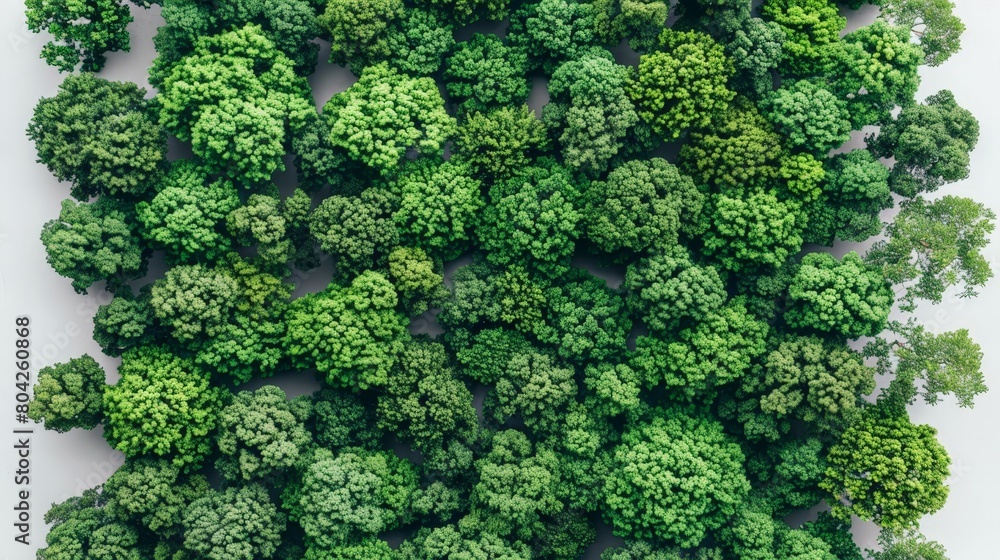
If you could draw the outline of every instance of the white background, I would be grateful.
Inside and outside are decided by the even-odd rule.
[[[54,95],[63,77],[37,57],[45,40],[30,33],[23,24],[23,6],[16,0],[5,0],[0,8],[0,138],[0,356],[0,395],[0,463],[4,472],[0,492],[0,554],[13,559],[34,558],[34,550],[44,545],[43,514],[53,504],[103,482],[124,461],[122,456],[108,447],[98,430],[59,434],[38,429],[31,439],[31,546],[13,543],[15,490],[13,475],[17,459],[13,445],[14,413],[13,332],[15,316],[30,315],[36,368],[89,353],[104,365],[113,381],[117,361],[103,356],[91,337],[93,313],[108,297],[99,289],[81,297],[48,266],[39,236],[43,223],[58,216],[60,201],[68,196],[68,185],[58,183],[40,163],[24,132],[38,98]],[[979,560],[997,557],[997,534],[1000,524],[995,508],[1000,499],[1000,479],[994,471],[1000,464],[1000,349],[999,344],[1000,280],[990,283],[975,300],[949,299],[937,306],[922,305],[916,317],[937,333],[966,327],[985,350],[984,371],[994,391],[978,398],[975,410],[959,409],[948,400],[936,407],[914,406],[910,411],[914,421],[935,426],[952,459],[951,493],[944,509],[922,520],[923,533],[947,546],[951,560]],[[1000,211],[1000,193],[993,178],[1000,176],[1000,116],[995,101],[1000,78],[996,22],[1000,20],[1000,4],[990,0],[957,0],[957,13],[967,24],[962,51],[939,68],[923,68],[918,100],[945,88],[953,90],[960,105],[974,112],[983,127],[980,142],[972,157],[971,179],[944,188],[943,193],[969,196]],[[151,38],[161,21],[156,7],[148,11],[133,9],[132,52],[111,54],[102,76],[110,79],[134,81],[147,88],[145,70],[154,57]],[[347,85],[351,77],[324,63],[311,79],[319,105]],[[856,527],[856,539],[863,545],[874,545],[875,528],[869,526]],[[292,394],[308,389],[308,379],[295,379],[287,386]],[[309,278],[309,284],[325,283],[323,269]],[[988,248],[987,256],[996,264],[998,247]],[[853,18],[852,26],[868,18]],[[838,254],[855,245],[836,248]]]

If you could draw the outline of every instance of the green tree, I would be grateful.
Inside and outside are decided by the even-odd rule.
[[[863,404],[863,398],[875,389],[875,371],[864,364],[862,356],[856,352],[814,336],[802,337],[789,337],[778,343],[776,348],[763,358],[759,372],[742,378],[741,389],[749,398],[758,399],[760,408],[764,413],[779,419],[795,418],[826,429],[839,427],[850,422]]]
[[[458,560],[466,558],[473,558],[485,560],[527,560],[532,557],[529,547],[521,542],[510,543],[493,534],[486,532],[475,533],[469,529],[463,529],[461,525],[457,527],[450,525],[433,529],[427,528],[421,530],[414,537],[403,542],[399,549],[400,560]]]
[[[542,517],[553,515],[561,510],[563,506],[556,493],[560,481],[556,455],[548,450],[534,446],[524,434],[508,428],[493,437],[491,448],[475,465],[480,476],[472,491],[471,500],[474,518],[462,521],[472,526],[481,527],[483,531],[501,536],[511,536],[522,541],[538,534],[543,528]]]
[[[250,187],[268,182],[274,172],[284,170],[283,159],[289,132],[300,129],[315,111],[308,82],[294,73],[294,65],[256,23],[247,25],[215,35],[203,36],[197,40],[191,53],[180,60],[167,71],[159,88],[158,103],[160,124],[179,139],[192,142],[192,148],[211,172],[222,174]]]
[[[871,560],[948,560],[947,552],[941,544],[934,541],[929,541],[921,534],[915,530],[902,531],[882,530],[879,539],[880,551],[869,551]]]
[[[220,492],[213,490],[189,505],[184,514],[184,546],[188,550],[210,560],[251,560],[261,558],[272,558],[280,545],[285,526],[285,515],[279,512],[277,506],[270,501],[266,490],[262,485],[255,484],[241,487],[233,487]]]
[[[528,101],[529,85],[526,75],[528,63],[527,54],[521,50],[505,45],[501,39],[494,35],[476,33],[469,39],[460,43],[453,54],[447,59],[444,74],[445,86],[450,96],[459,102],[462,109],[469,112],[483,112],[496,108],[516,106]]]
[[[353,280],[349,286],[331,284],[325,291],[298,298],[292,302],[287,313],[287,330],[284,346],[294,365],[301,368],[316,368],[332,386],[356,389],[365,389],[386,384],[391,370],[403,345],[400,337],[405,333],[407,321],[404,316],[396,311],[398,297],[391,283],[379,273],[367,270]]]
[[[487,253],[487,259],[498,265],[529,264],[546,273],[556,273],[568,262],[580,233],[582,217],[581,206],[581,189],[567,169],[550,160],[522,170],[518,176],[492,186],[489,192],[490,204],[484,209],[477,229],[480,245]]]
[[[585,372],[584,383],[588,390],[597,396],[601,405],[601,413],[610,416],[615,416],[635,409],[640,405],[641,381],[639,374],[626,364],[619,364],[613,365],[605,362],[594,366],[587,366]]]
[[[367,67],[362,73],[358,81],[343,92],[337,94],[324,106],[323,113],[329,124],[331,143],[346,150],[350,157],[367,165],[384,174],[389,174],[396,170],[408,149],[414,149],[422,155],[440,155],[443,151],[444,143],[454,135],[456,127],[455,120],[445,112],[443,99],[433,79],[426,77],[415,78],[399,72],[383,63]]]
[[[448,15],[417,8],[405,9],[403,18],[399,23],[399,28],[389,35],[389,42],[392,53],[389,57],[375,61],[387,60],[389,64],[410,75],[427,76],[437,73],[442,66],[446,55],[455,49],[456,43],[453,34],[454,28],[448,21]],[[356,71],[362,69],[352,65],[352,70]]]
[[[227,323],[240,295],[239,284],[230,271],[223,268],[209,268],[203,265],[182,265],[168,270],[165,277],[155,282],[152,287],[150,303],[157,318],[171,333],[175,339],[183,343],[193,342],[204,336],[213,337],[220,333]]]
[[[64,432],[74,428],[92,429],[103,420],[102,400],[106,385],[104,369],[88,353],[83,356],[52,366],[42,368],[38,375],[38,380],[33,391],[33,397],[28,407],[28,417],[37,422],[44,422],[44,428]]]
[[[374,2],[358,0],[329,0],[318,22],[329,35],[331,42],[330,62],[343,65],[362,60],[367,56],[376,57],[391,55],[388,42],[388,38],[393,26],[404,14],[403,0],[379,0]]]
[[[660,157],[647,160],[633,160],[614,168],[604,181],[591,182],[586,193],[587,205],[584,210],[588,238],[603,251],[627,257],[653,250],[668,251],[676,245],[681,234],[690,235],[700,233],[701,214],[706,198],[688,177],[681,174],[675,166]]]
[[[638,117],[625,89],[631,74],[630,68],[615,63],[608,51],[595,51],[558,66],[548,84],[550,100],[543,109],[542,116],[552,134],[557,135],[564,163],[569,167],[593,175],[599,175],[607,169],[610,160],[624,148],[626,136],[638,122]]]
[[[781,137],[775,133],[772,126],[748,100],[738,97],[731,107],[715,117],[710,128],[692,132],[679,153],[678,164],[682,171],[699,183],[727,194],[753,186],[763,186],[775,177],[781,154]]]
[[[883,395],[890,404],[901,408],[913,403],[919,395],[928,404],[937,404],[943,395],[953,394],[960,407],[973,408],[975,396],[987,392],[982,371],[982,348],[971,339],[966,329],[936,334],[928,331],[921,325],[911,319],[905,324],[894,322],[889,325],[896,339],[891,344],[885,339],[872,340],[865,348],[865,355],[878,358],[877,367],[880,374],[895,374]]]
[[[478,426],[478,419],[472,404],[473,396],[464,383],[457,379],[447,362],[448,358],[440,343],[425,341],[413,341],[407,345],[390,377],[384,393],[378,398],[377,421],[379,428],[398,435],[419,451],[426,453],[442,448],[447,441],[470,441]]]
[[[268,385],[254,391],[238,393],[230,404],[219,413],[217,441],[219,456],[215,467],[230,481],[250,480],[267,477],[295,465],[305,453],[311,437],[290,407],[284,391],[274,385]]]
[[[183,531],[183,515],[189,504],[202,497],[211,490],[208,481],[202,474],[185,475],[178,466],[165,459],[138,458],[126,461],[104,484],[102,494],[108,501],[107,510],[110,515],[125,523],[144,527],[163,537],[179,536]]]
[[[106,61],[105,52],[130,51],[128,24],[133,21],[128,8],[118,0],[90,0],[86,2],[76,2],[68,0],[26,0],[26,15],[28,28],[35,33],[47,32],[54,38],[43,46],[41,56],[48,64],[56,67],[61,72],[72,72],[78,68],[85,72],[96,72],[102,69]]]
[[[567,61],[577,59],[595,47],[599,42],[594,30],[594,10],[592,4],[570,0],[539,0],[523,5],[511,15],[507,35],[508,43],[513,47],[526,53],[529,61],[529,70],[541,69],[547,75],[551,75],[558,66]]]
[[[883,14],[895,24],[910,29],[911,33],[916,36],[925,54],[924,63],[930,66],[938,66],[947,60],[961,48],[961,36],[965,30],[965,24],[952,12],[956,4],[950,0],[890,0],[881,2]]]
[[[286,330],[283,316],[292,287],[279,278],[261,270],[256,265],[230,255],[227,267],[222,273],[230,273],[237,284],[237,289],[231,315],[222,314],[223,322],[214,328],[214,336],[196,339],[190,344],[196,352],[195,361],[214,374],[245,383],[254,377],[269,377],[284,360],[285,354],[281,342]]]
[[[577,268],[562,277],[561,285],[553,286],[544,291],[546,328],[543,333],[536,333],[540,341],[556,347],[558,356],[575,363],[613,360],[624,352],[632,321],[624,312],[625,304],[619,293],[609,288],[603,280]]]
[[[689,398],[708,389],[728,383],[743,376],[751,366],[751,361],[766,352],[765,340],[769,330],[768,325],[749,314],[743,299],[732,299],[726,305],[699,318],[695,325],[681,330],[673,338],[663,339],[652,336],[639,336],[629,363],[647,385],[656,386],[663,380],[669,389],[677,392],[674,397]]]
[[[738,445],[730,441],[723,431],[722,425],[710,419],[673,410],[656,410],[648,421],[630,424],[622,436],[622,443],[614,452],[614,466],[604,486],[607,509],[604,514],[613,525],[617,535],[672,543],[687,548],[697,546],[708,532],[722,526],[751,489],[742,468],[744,457]]]
[[[285,106],[277,99],[270,97],[260,100],[249,100],[237,98],[222,98],[218,104],[205,107],[197,121],[191,127],[192,150],[203,160],[210,171],[253,184],[268,182],[273,173],[284,169],[283,157],[286,152],[282,142],[285,130],[284,114]]]
[[[96,488],[83,491],[82,496],[73,497],[53,506],[45,515],[44,522],[53,525],[46,536],[47,547],[41,549],[36,553],[39,560],[63,560],[75,558],[91,558],[95,560],[141,560],[137,532],[130,527],[112,521],[108,516],[104,506],[106,501]]]
[[[416,473],[410,463],[386,451],[372,452],[348,447],[336,455],[325,449],[318,449],[310,460],[302,476],[301,483],[284,496],[283,501],[291,509],[290,518],[302,526],[308,547],[327,550],[393,529],[405,518],[411,497],[417,486]]]
[[[824,47],[838,42],[840,32],[845,28],[847,20],[839,14],[836,4],[828,0],[767,0],[761,8],[761,14],[766,19],[774,22],[780,26],[785,37],[782,47],[784,55],[780,68],[783,72],[799,76],[809,76],[821,73]]]
[[[460,371],[466,377],[483,384],[494,384],[503,376],[510,359],[516,355],[528,353],[532,346],[521,332],[500,328],[484,329],[473,335],[466,330],[452,329],[449,334],[453,334],[452,345],[455,349],[455,358],[462,367]]]
[[[377,263],[382,264],[399,239],[399,232],[393,219],[400,200],[393,193],[381,188],[368,188],[358,196],[333,195],[324,199],[308,218],[309,229],[323,251],[337,257],[338,272],[349,276],[355,275]]]
[[[912,311],[915,307],[915,299],[925,299],[937,304],[941,301],[945,291],[954,286],[959,288],[960,297],[972,297],[976,295],[976,288],[984,285],[993,275],[990,265],[981,252],[988,242],[987,236],[994,231],[996,217],[986,206],[969,199],[949,195],[930,202],[920,198],[904,203],[900,212],[886,230],[887,239],[876,242],[865,256],[866,261],[881,271],[885,278],[894,284],[907,286],[900,302],[901,309]]]
[[[951,90],[944,90],[928,97],[924,104],[908,106],[893,120],[886,123],[875,138],[869,140],[870,148],[877,157],[891,157],[895,159],[890,178],[890,185],[893,191],[906,197],[911,198],[922,192],[934,192],[942,185],[967,178],[969,173],[969,154],[976,146],[979,135],[979,123],[971,113],[958,105]]]
[[[232,241],[226,230],[226,219],[229,213],[237,209],[241,203],[235,186],[227,180],[217,180],[209,182],[209,170],[190,160],[181,160],[171,165],[171,170],[150,202],[143,201],[136,205],[136,214],[142,226],[141,235],[155,248],[164,248],[172,260],[178,262],[214,261],[232,249]]]
[[[785,322],[794,329],[809,330],[835,334],[850,338],[876,335],[885,328],[894,298],[891,287],[880,271],[868,265],[855,252],[850,252],[839,261],[829,253],[809,253],[802,258],[801,266],[793,278],[788,291],[788,308],[785,314]]]
[[[875,124],[888,123],[891,119],[890,112],[897,106],[907,107],[913,104],[913,98],[919,84],[918,67],[925,57],[921,47],[910,42],[909,33],[907,29],[879,21],[849,33],[841,41],[830,44],[825,50],[825,71],[831,91],[846,101],[853,128],[858,129],[863,126]]]
[[[156,334],[156,318],[150,302],[149,290],[144,290],[140,297],[131,297],[128,293],[116,295],[109,303],[99,307],[93,319],[94,323],[93,337],[105,354],[116,357],[130,349],[144,346],[151,343]]]
[[[499,179],[506,179],[528,166],[532,159],[549,148],[546,125],[523,103],[519,108],[508,106],[485,113],[475,112],[466,115],[459,126],[455,140],[454,152],[470,165],[477,174],[493,176]]]
[[[376,426],[376,404],[370,396],[333,389],[323,389],[310,396],[310,422],[308,426],[314,438],[320,445],[335,450],[348,447],[380,448],[383,434]]]
[[[288,227],[279,198],[265,195],[255,194],[250,196],[246,203],[232,210],[226,217],[226,226],[229,233],[238,244],[246,246],[256,246],[257,260],[265,266],[283,266],[293,257],[295,249],[288,235]]]
[[[785,42],[786,30],[775,21],[765,21],[759,18],[741,18],[741,25],[733,32],[732,36],[725,45],[726,54],[733,63],[735,72],[730,84],[730,88],[752,99],[759,99],[773,90],[773,78],[772,73],[780,64],[783,54],[782,46]]]
[[[399,247],[388,256],[388,278],[393,284],[399,296],[402,308],[409,317],[419,315],[434,307],[439,307],[448,296],[449,292],[443,282],[443,277],[439,270],[435,270],[435,264],[421,248]]]
[[[882,232],[884,226],[879,215],[882,210],[893,207],[893,201],[888,183],[890,170],[867,151],[859,149],[832,157],[827,162],[823,191],[817,199],[806,206],[809,226],[804,234],[805,241],[830,246],[837,239],[847,241],[863,241]]]
[[[828,499],[835,517],[846,519],[853,514],[864,520],[872,521],[885,528],[894,529],[914,526],[922,515],[936,511],[944,505],[949,489],[944,483],[949,474],[950,459],[936,437],[936,430],[929,425],[912,425],[904,410],[901,414],[886,413],[878,408],[868,409],[861,419],[848,427],[831,449],[827,457],[828,467],[820,488],[828,493]]]
[[[165,135],[152,116],[144,90],[131,83],[109,81],[89,74],[68,76],[59,87],[59,93],[53,97],[41,99],[36,106],[28,130],[28,137],[35,143],[38,159],[61,181],[72,182],[71,195],[80,200],[103,194],[117,196],[140,197],[157,183],[165,160],[167,148]]]
[[[112,199],[103,197],[92,203],[76,203],[70,199],[63,200],[59,218],[48,222],[42,228],[41,240],[46,249],[47,261],[60,276],[72,279],[72,286],[77,293],[85,294],[94,282],[107,279],[109,290],[118,290],[126,281],[139,278],[146,273],[148,252],[139,242],[135,216],[128,212],[126,205],[117,203]]]
[[[178,357],[161,347],[147,347],[126,353],[119,368],[120,380],[105,391],[103,400],[106,418],[104,436],[111,446],[130,457],[145,454],[151,454],[168,458],[176,465],[188,469],[198,469],[203,459],[212,451],[211,435],[217,423],[217,416],[227,392],[210,386],[208,376],[187,359]]]
[[[457,25],[466,25],[481,19],[496,21],[505,19],[508,15],[508,8],[509,0],[415,0],[416,4],[441,13],[443,17],[450,19]]]
[[[755,189],[742,196],[713,195],[714,211],[710,213],[712,226],[703,238],[704,252],[714,258],[727,270],[739,273],[776,267],[782,264],[787,258],[800,250],[803,242],[802,233],[806,226],[806,217],[797,201],[780,199],[773,191]]]
[[[610,46],[619,44],[626,39],[630,47],[637,52],[645,52],[654,47],[657,36],[665,26],[669,16],[670,3],[659,0],[597,0],[592,2],[594,23],[594,30],[603,45]]]
[[[575,372],[572,367],[564,367],[554,362],[551,357],[538,353],[514,355],[508,363],[504,374],[497,382],[493,392],[489,395],[486,409],[495,422],[502,425],[514,415],[518,415],[532,433],[547,433],[559,424],[569,404],[577,396],[578,388],[574,378]]]
[[[850,531],[851,523],[835,518],[828,512],[824,511],[819,513],[816,520],[803,524],[802,530],[813,536],[823,540],[830,545],[830,550],[838,560],[864,560],[860,549],[854,542]]]
[[[766,116],[773,122],[788,146],[802,150],[817,156],[825,156],[829,150],[839,147],[850,138],[851,125],[845,102],[839,99],[822,85],[806,80],[800,80],[776,90],[766,101]]]
[[[628,541],[625,546],[608,548],[601,555],[601,560],[678,560],[681,558],[677,553],[653,545],[646,541]]]
[[[399,208],[393,215],[401,238],[446,261],[455,259],[467,248],[472,240],[472,231],[478,215],[485,203],[480,191],[480,181],[472,177],[472,166],[456,157],[443,162],[428,158],[419,160],[407,166],[392,187],[393,192],[399,196]]]
[[[724,110],[735,95],[726,85],[734,70],[722,47],[706,34],[694,31],[683,32],[665,29],[659,37],[659,50],[640,56],[637,78],[630,84],[629,93],[642,119],[651,126],[655,133],[669,140],[674,140],[689,129],[707,127],[715,115]]]
[[[727,298],[724,282],[715,268],[711,266],[698,266],[693,263],[688,252],[679,247],[671,252],[659,253],[631,264],[627,269],[624,285],[628,293],[627,299],[629,310],[642,321],[653,333],[669,333],[674,331],[686,320],[699,321],[722,306]]]

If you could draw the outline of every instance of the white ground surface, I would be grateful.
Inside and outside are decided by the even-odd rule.
[[[0,76],[7,76],[0,86],[0,247],[0,355],[6,355],[0,374],[0,464],[4,472],[0,493],[0,556],[16,560],[34,558],[34,550],[44,545],[45,526],[41,518],[50,505],[103,482],[123,461],[122,455],[109,448],[98,431],[58,434],[37,429],[31,436],[30,496],[31,518],[30,546],[13,542],[15,493],[14,474],[17,459],[13,446],[14,412],[13,330],[15,316],[30,315],[36,369],[88,353],[98,358],[114,379],[117,360],[104,357],[90,336],[93,314],[106,296],[96,289],[88,296],[80,296],[47,265],[39,234],[42,224],[58,215],[60,201],[68,196],[68,186],[59,184],[35,158],[34,147],[23,134],[38,98],[55,94],[62,77],[37,57],[45,40],[32,34],[23,26],[23,5],[16,0],[6,0],[0,8]],[[977,300],[948,300],[937,306],[922,305],[916,316],[934,331],[968,328],[985,350],[984,370],[995,391],[979,398],[975,410],[963,410],[945,402],[937,407],[915,406],[911,412],[914,421],[934,425],[953,460],[950,499],[941,511],[925,518],[921,526],[926,535],[946,545],[952,560],[995,559],[998,523],[995,507],[1000,501],[1000,395],[1000,348],[995,342],[1000,331],[1000,280],[990,283]],[[919,99],[945,88],[953,90],[960,104],[978,116],[983,130],[978,148],[973,154],[971,179],[946,188],[944,192],[969,196],[1000,210],[1000,191],[991,187],[1000,173],[1000,112],[995,101],[1000,74],[995,22],[1000,20],[1000,4],[989,0],[956,0],[958,13],[967,24],[963,51],[939,68],[923,68]],[[132,26],[132,53],[114,53],[101,76],[145,84],[145,70],[155,55],[150,38],[161,21],[157,10],[135,10],[136,20]],[[322,70],[311,78],[319,105],[349,84],[349,76],[321,63]],[[312,389],[311,375],[288,375],[278,380],[292,396]],[[330,271],[327,266],[300,279],[302,291],[326,284]],[[869,525],[856,527],[856,539],[863,545],[873,545],[875,529]],[[545,90],[535,85],[533,104],[545,103]],[[998,246],[986,251],[996,267]],[[838,254],[857,247],[844,245],[835,249]],[[868,18],[854,17],[852,26]]]

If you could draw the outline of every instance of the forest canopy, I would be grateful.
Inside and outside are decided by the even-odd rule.
[[[39,232],[52,268],[77,293],[106,290],[111,298],[94,315],[94,341],[120,364],[111,384],[101,361],[87,354],[40,370],[27,416],[56,432],[103,427],[103,438],[127,459],[107,482],[51,507],[44,520],[52,526],[38,559],[233,560],[722,560],[836,560],[945,558],[945,548],[919,534],[919,520],[945,504],[950,460],[934,428],[911,421],[908,403],[972,406],[986,389],[981,348],[964,328],[939,333],[911,317],[919,302],[972,297],[994,275],[984,251],[997,217],[988,207],[947,190],[967,176],[980,125],[951,90],[916,99],[921,67],[943,64],[959,47],[963,26],[950,0],[679,0],[162,0],[148,90],[100,76],[109,52],[128,51],[130,14],[146,2],[26,0],[28,26],[51,35],[41,57],[68,75],[53,95],[39,100],[27,130],[40,162],[66,187],[61,209]],[[331,65],[356,77],[345,90],[320,98],[307,78]],[[881,526],[880,550],[862,552],[849,537],[854,516]],[[843,12],[871,2],[880,9],[877,21],[847,33]],[[269,378],[278,374],[312,381],[316,391],[292,398]],[[787,515],[821,504],[828,510],[798,528],[784,522]],[[862,242],[864,249],[835,257],[828,248],[838,241]],[[297,293],[297,280],[314,274],[323,286],[311,293]],[[840,149],[865,127],[864,145]]]

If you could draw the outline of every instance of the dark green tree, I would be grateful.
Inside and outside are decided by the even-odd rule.
[[[563,506],[557,495],[557,488],[560,482],[557,457],[552,451],[537,447],[521,432],[510,429],[499,432],[493,439],[489,451],[475,463],[480,477],[472,490],[471,499],[473,509],[472,518],[464,519],[461,523],[502,537],[507,536],[523,541],[539,534],[543,529],[542,517],[553,515],[561,511]]]
[[[545,124],[535,116],[525,103],[518,107],[508,106],[485,113],[475,112],[466,115],[459,126],[455,141],[454,152],[470,165],[477,174],[505,179],[525,168],[536,156],[548,150],[549,143]]]
[[[803,234],[805,241],[830,246],[837,239],[845,241],[863,241],[880,233],[885,226],[880,218],[880,211],[894,206],[888,182],[890,170],[866,150],[854,150],[845,154],[839,154],[827,160],[823,191],[816,200],[806,205],[809,226]]]
[[[117,291],[126,281],[139,278],[146,273],[148,252],[140,242],[135,218],[124,204],[117,203],[112,199],[103,197],[92,203],[76,203],[70,199],[63,200],[59,219],[47,222],[42,229],[41,240],[46,249],[47,261],[59,275],[72,279],[72,286],[77,293],[85,294],[94,282],[108,280],[107,288]]]
[[[35,144],[39,160],[61,181],[72,182],[71,195],[84,201],[93,196],[105,194],[116,196],[139,197],[156,185],[166,158],[166,137],[152,116],[144,90],[131,83],[109,81],[90,74],[68,76],[62,83],[56,96],[39,100],[28,128],[28,136]]]
[[[447,363],[448,359],[443,346],[435,342],[415,341],[409,343],[400,356],[397,366],[393,370],[384,393],[378,398],[377,423],[381,429],[397,434],[419,451],[427,453],[440,449],[449,441],[470,441],[478,427],[478,419],[472,404],[473,396],[464,383],[457,379]]]
[[[42,368],[38,375],[38,380],[33,391],[33,396],[28,408],[28,417],[37,422],[44,422],[44,427],[59,432],[66,432],[73,428],[92,429],[103,420],[102,398],[107,385],[104,370],[88,353],[67,362]]]
[[[895,159],[890,178],[890,185],[893,191],[903,196],[911,198],[922,192],[933,192],[945,184],[965,179],[969,173],[969,152],[975,148],[979,135],[979,123],[971,113],[958,105],[951,90],[943,90],[925,99],[925,104],[907,106],[897,118],[886,123],[876,137],[869,139],[871,152],[878,157],[891,157]]]
[[[285,517],[271,501],[265,488],[257,484],[229,488],[221,492],[212,490],[189,505],[184,514],[184,548],[208,560],[247,560],[272,558],[280,545],[286,522]]]
[[[227,479],[233,481],[252,480],[267,477],[297,464],[307,451],[311,438],[299,418],[292,412],[284,391],[274,385],[267,385],[255,391],[237,393],[231,403],[218,414],[218,433],[216,437],[219,455],[215,466]]]
[[[183,514],[190,504],[210,491],[208,480],[201,474],[184,475],[179,467],[166,459],[137,458],[128,461],[113,474],[104,485],[102,494],[108,501],[107,510],[110,515],[125,523],[146,528],[159,536],[168,538],[181,535],[183,531]]]
[[[71,72],[79,68],[85,72],[98,72],[104,67],[106,61],[105,52],[130,51],[130,44],[127,26],[133,19],[127,6],[119,0],[90,0],[86,2],[76,2],[68,0],[26,0],[26,15],[28,28],[35,33],[48,32],[54,39],[43,45],[41,56],[48,64],[56,67],[61,72]]]
[[[417,486],[417,478],[413,467],[409,462],[385,451],[371,452],[349,447],[335,454],[325,449],[318,449],[308,462],[300,482],[287,491],[282,500],[290,510],[290,519],[296,522],[304,529],[307,547],[322,550],[333,550],[337,547],[371,537],[394,528],[406,518],[410,499]]]
[[[527,55],[524,51],[508,46],[497,36],[477,33],[468,40],[460,43],[453,54],[447,59],[444,74],[445,86],[450,96],[459,102],[462,109],[469,112],[483,112],[496,108],[518,106],[528,99],[529,85],[526,75],[528,63]]]
[[[682,234],[688,236],[699,233],[701,228],[701,215],[706,198],[688,177],[681,174],[675,166],[660,158],[647,160],[633,160],[618,166],[609,173],[606,180],[591,183],[586,194],[588,204],[584,209],[588,238],[603,251],[627,257],[653,250],[670,251],[675,247]]]
[[[525,264],[550,274],[557,273],[567,264],[580,234],[582,215],[580,210],[582,194],[580,187],[568,170],[550,159],[535,166],[522,170],[518,176],[492,186],[489,192],[490,204],[484,209],[477,231],[481,246],[487,253],[487,259],[498,265]]]
[[[338,272],[351,277],[378,263],[382,265],[392,248],[399,242],[399,232],[394,221],[394,214],[399,204],[398,197],[386,189],[378,188],[365,189],[359,196],[332,195],[324,199],[308,218],[309,229],[323,251],[337,258]]]
[[[538,0],[523,5],[511,15],[507,36],[508,42],[512,47],[527,53],[530,71],[541,68],[546,75],[551,75],[558,66],[567,61],[578,59],[600,43],[594,28],[594,9],[592,4],[570,0]]]
[[[295,367],[317,369],[331,386],[362,389],[386,385],[392,367],[403,347],[402,339],[407,323],[405,317],[396,311],[398,297],[391,283],[379,273],[367,270],[346,286],[332,284],[324,291],[297,299],[290,305],[287,315],[287,333],[283,344]]]
[[[744,457],[739,447],[725,435],[721,424],[706,417],[692,416],[678,410],[656,410],[648,421],[634,423],[628,427],[622,436],[622,444],[614,451],[615,463],[604,487],[607,509],[604,513],[618,535],[669,543],[689,548],[700,544],[707,532],[719,528],[734,512],[751,488],[742,469]]]
[[[678,247],[669,252],[659,253],[631,264],[627,269],[624,285],[628,293],[628,307],[653,333],[673,333],[685,320],[698,322],[722,306],[727,298],[724,282],[715,268],[711,266],[696,266],[687,251]]]
[[[815,331],[853,338],[876,335],[885,328],[894,297],[890,284],[880,271],[868,265],[855,252],[850,252],[839,261],[829,253],[809,253],[802,258],[801,266],[793,278],[788,291],[788,308],[785,314],[785,321],[792,328],[807,331]]]
[[[606,170],[611,159],[623,149],[627,135],[638,122],[638,117],[625,89],[632,72],[628,67],[616,64],[610,52],[595,50],[577,59],[569,61],[557,67],[548,84],[550,101],[543,109],[543,118],[552,134],[557,136],[564,162],[568,167],[598,176]]]
[[[838,147],[849,139],[851,127],[847,110],[846,103],[819,84],[804,79],[788,85],[784,85],[766,99],[766,116],[771,120],[782,135],[786,145],[822,157],[830,150]]]

